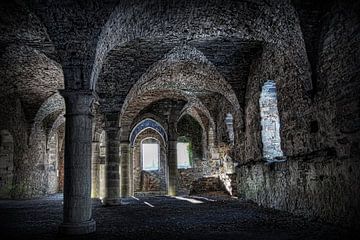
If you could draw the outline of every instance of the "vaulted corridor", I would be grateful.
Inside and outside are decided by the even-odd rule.
[[[131,239],[153,239],[175,237],[182,239],[230,238],[261,239],[343,239],[360,230],[360,1],[347,0],[34,0],[1,0],[0,5],[0,204],[1,228],[10,238],[19,237],[42,239],[64,238]]]

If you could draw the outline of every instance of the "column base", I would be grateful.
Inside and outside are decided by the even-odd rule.
[[[108,206],[112,206],[121,205],[121,198],[106,198],[102,199],[102,201],[103,205]]]
[[[126,205],[130,204],[132,200],[131,197],[124,197],[122,198],[121,199],[121,205]]]
[[[77,223],[62,223],[59,227],[59,233],[63,235],[79,235],[91,233],[96,231],[96,223],[92,218],[91,220],[83,222]]]

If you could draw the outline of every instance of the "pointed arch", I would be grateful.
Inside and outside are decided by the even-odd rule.
[[[131,131],[129,139],[131,146],[133,146],[136,139],[139,134],[145,130],[150,128],[157,132],[162,138],[166,143],[168,138],[167,133],[160,123],[152,119],[148,118],[146,118],[138,123]]]

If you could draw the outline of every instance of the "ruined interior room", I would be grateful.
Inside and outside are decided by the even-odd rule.
[[[360,226],[360,0],[67,0],[1,0],[0,7],[0,239],[307,239],[358,239]]]

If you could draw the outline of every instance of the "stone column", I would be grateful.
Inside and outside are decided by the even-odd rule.
[[[64,90],[60,91],[65,100],[66,107],[65,146],[64,175],[64,188],[63,221],[59,228],[60,234],[84,234],[96,231],[96,226],[95,222],[92,218],[91,185],[91,154],[92,132],[92,116],[91,111],[95,96],[93,92],[84,90],[79,91]]]
[[[129,175],[130,173],[129,182],[129,186],[130,196],[134,196],[134,174],[133,157],[134,147],[132,146],[130,146],[130,152],[129,163],[130,161],[129,168],[130,172]]]
[[[130,142],[128,141],[122,141],[120,145],[121,153],[121,197],[129,197],[130,195]]]
[[[119,167],[120,163],[119,148],[120,144],[119,137],[119,133],[120,127],[105,127],[106,143],[106,149],[105,172],[105,197],[102,202],[106,205],[118,205],[121,203],[120,198],[120,171]]]
[[[99,142],[97,141],[93,141],[92,144],[92,185],[91,196],[92,198],[96,198],[100,197],[100,175],[99,177],[100,172],[99,153]]]
[[[168,178],[169,176],[168,185],[168,195],[173,196],[177,195],[176,194],[177,178],[177,172],[178,174],[177,167],[177,139],[169,139],[168,144]]]

